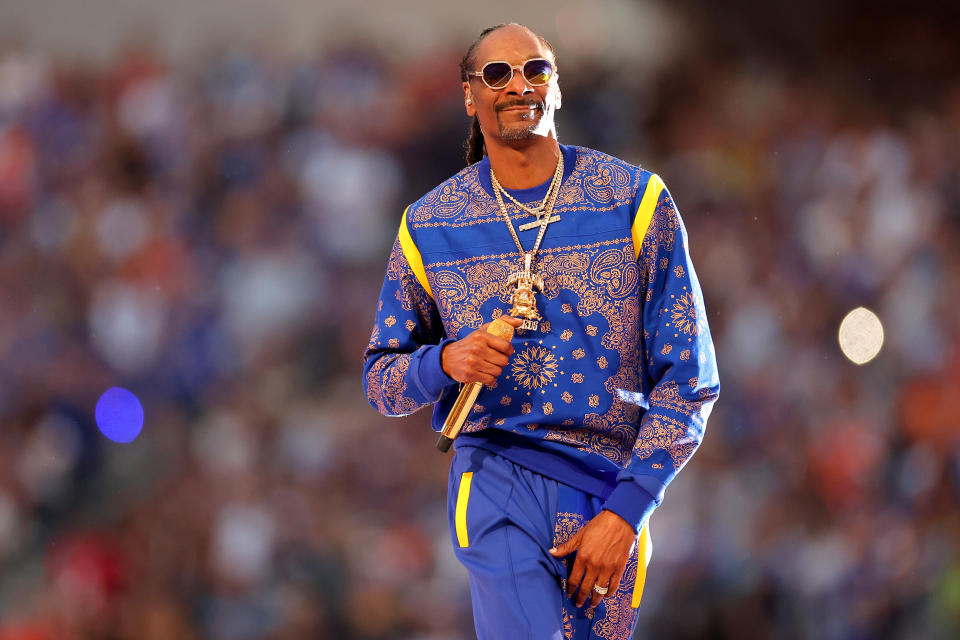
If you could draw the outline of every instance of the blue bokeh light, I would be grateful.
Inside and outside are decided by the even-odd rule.
[[[102,434],[114,442],[125,443],[132,442],[140,434],[143,425],[144,415],[143,407],[136,395],[126,389],[119,387],[112,387],[101,395],[97,403],[95,411],[96,422]]]

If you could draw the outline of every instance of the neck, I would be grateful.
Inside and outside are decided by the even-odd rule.
[[[549,180],[554,174],[560,154],[559,144],[555,138],[536,136],[535,140],[521,146],[512,146],[499,142],[486,145],[492,169],[501,185],[508,189],[524,189],[537,186]]]

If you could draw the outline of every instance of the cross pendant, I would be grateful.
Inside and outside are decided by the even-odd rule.
[[[520,225],[519,225],[518,229],[521,231],[537,228],[542,224],[542,218],[538,216],[538,220],[534,221]],[[559,221],[561,217],[558,215],[553,215],[548,219],[547,224]]]

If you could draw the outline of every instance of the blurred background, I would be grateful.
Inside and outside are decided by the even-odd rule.
[[[474,637],[465,570],[453,559],[444,509],[448,457],[436,452],[427,411],[401,420],[382,418],[365,403],[359,373],[390,246],[404,206],[462,167],[467,130],[456,65],[484,26],[515,19],[544,34],[557,48],[564,103],[557,120],[561,142],[595,147],[661,173],[685,217],[717,347],[723,388],[701,449],[673,484],[651,522],[655,546],[636,638],[938,639],[960,637],[960,70],[958,5],[952,3],[607,1],[522,6],[503,0],[482,3],[302,1],[0,0],[0,640],[285,640],[334,638],[448,640]],[[93,413],[100,394],[116,385],[134,392],[144,407],[143,431],[131,444],[118,444],[101,435]],[[876,312],[886,337],[878,357],[858,367],[837,345],[840,319],[860,305]]]

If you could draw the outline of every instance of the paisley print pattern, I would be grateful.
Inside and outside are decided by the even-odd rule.
[[[444,219],[454,218],[462,214],[470,200],[468,191],[460,190],[454,182],[446,181],[424,199],[424,206],[428,207],[433,217]]]
[[[487,196],[478,178],[476,165],[471,165],[443,183],[429,193],[424,198],[408,211],[408,221],[413,228],[422,227],[458,227],[467,226],[485,218],[496,217],[499,213],[496,202]],[[435,210],[437,206],[442,208],[439,216]]]
[[[634,244],[632,225],[650,174],[602,153],[576,147],[576,162],[561,186],[554,209],[562,221],[549,227],[533,267],[545,283],[536,296],[541,331],[518,331],[513,340],[515,351],[494,388],[482,388],[474,410],[461,429],[466,434],[493,426],[531,438],[567,444],[571,455],[598,454],[620,469],[631,467],[668,482],[699,445],[707,410],[716,397],[718,385],[706,317],[686,247],[686,234],[668,190],[661,191],[638,251]],[[410,372],[417,370],[410,359],[419,345],[435,344],[444,337],[459,338],[509,309],[508,275],[521,267],[521,259],[507,233],[494,198],[484,187],[476,165],[472,164],[407,209],[407,225],[419,251],[431,295],[419,284],[397,243],[392,253],[378,316],[367,353],[366,383],[372,404],[393,415],[423,406]],[[520,236],[529,248],[534,235]]]
[[[577,158],[572,171],[564,181],[555,203],[554,212],[561,215],[565,213],[579,215],[594,212],[609,212],[633,198],[640,185],[641,173],[621,160],[591,149],[575,147]],[[465,168],[430,192],[408,210],[408,220],[412,228],[458,228],[478,225],[500,217],[499,207],[482,186],[478,172],[481,162]],[[517,217],[522,216],[520,211],[516,210]]]
[[[688,427],[685,423],[666,416],[654,416],[650,419],[644,421],[637,440],[634,453],[641,459],[647,459],[651,457],[658,451],[665,451],[669,453],[675,470],[679,470],[691,455],[699,443],[699,439]]]
[[[596,165],[594,174],[583,181],[583,188],[589,198],[599,204],[609,204],[615,202],[618,195],[630,186],[632,180],[629,172],[620,164],[607,161],[600,161]]]
[[[676,298],[671,310],[671,320],[674,326],[681,332],[686,335],[696,335],[698,330],[697,327],[697,313],[696,306],[693,295],[688,292]]]
[[[423,329],[430,333],[434,331],[433,320],[433,301],[417,280],[397,238],[394,243],[388,263],[385,279],[394,289],[394,299],[400,306],[403,311],[412,312],[416,315]],[[381,306],[378,310],[378,316],[383,310]]]
[[[442,316],[449,316],[461,301],[466,299],[468,292],[468,286],[466,282],[460,275],[453,271],[441,271],[428,278],[437,305]]]
[[[433,399],[414,398],[410,394],[410,387],[407,375],[413,356],[404,350],[413,351],[423,342],[429,343],[439,339],[437,313],[432,300],[416,279],[403,252],[400,242],[395,240],[385,275],[384,292],[393,291],[393,300],[378,301],[377,316],[364,357],[364,384],[369,402],[385,415],[405,415],[415,412]]]
[[[639,270],[635,262],[632,246],[618,249],[611,249],[600,254],[593,263],[590,270],[590,277],[593,282],[604,287],[609,297],[616,299],[620,299],[635,291],[639,275]]]
[[[554,379],[558,370],[558,361],[549,349],[538,346],[532,346],[525,349],[514,356],[511,364],[511,368],[515,380],[525,389],[538,389],[551,383]]]
[[[368,397],[377,403],[378,410],[382,413],[390,415],[408,415],[423,406],[405,395],[406,387],[406,374],[410,364],[411,355],[406,354],[402,355],[384,356],[376,360],[366,374],[367,391]]]

